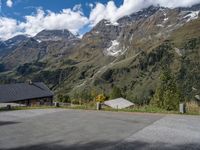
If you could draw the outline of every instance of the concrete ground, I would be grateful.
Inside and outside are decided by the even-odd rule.
[[[0,112],[0,149],[3,150],[49,150],[66,150],[70,149],[75,150],[92,150],[96,149],[101,150],[127,150],[140,149],[138,150],[155,149],[178,150],[180,149],[200,150],[200,116],[194,116],[169,115],[147,114],[131,113],[103,112],[76,110],[50,109],[44,110],[28,110],[4,112]]]

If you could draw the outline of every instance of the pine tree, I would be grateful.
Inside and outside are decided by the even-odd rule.
[[[156,91],[154,95],[152,101],[151,99],[151,104],[154,106],[168,110],[177,110],[178,108],[179,103],[182,99],[182,97],[180,91],[179,91],[175,81],[175,79],[170,70],[168,69],[167,69],[163,71],[162,72],[160,76],[160,84],[156,90]]]

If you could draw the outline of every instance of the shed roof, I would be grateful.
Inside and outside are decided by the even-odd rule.
[[[52,97],[53,95],[53,93],[51,91],[44,83],[40,82],[35,82],[37,83],[28,84],[30,83],[26,83],[8,84],[0,85],[0,103],[14,102],[23,100],[36,99],[48,97]]]
[[[134,103],[131,102],[123,98],[117,98],[117,99],[106,101],[105,100],[104,104],[111,107],[115,109],[122,109],[127,108],[135,105],[134,104]]]

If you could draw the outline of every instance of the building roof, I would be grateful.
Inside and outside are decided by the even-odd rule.
[[[131,102],[123,98],[117,98],[117,99],[106,101],[105,100],[104,104],[111,107],[115,109],[122,109],[127,108],[135,105],[134,104],[134,103]]]
[[[52,97],[53,95],[53,94],[50,90],[45,84],[41,82],[36,82],[38,83],[30,83],[32,84],[26,83],[8,84],[0,85],[0,103],[17,102],[15,101],[25,100],[36,99],[48,97]]]

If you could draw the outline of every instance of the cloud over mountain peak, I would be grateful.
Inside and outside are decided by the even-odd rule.
[[[50,30],[59,29],[66,29],[70,30],[74,34],[78,32],[81,28],[87,24],[88,24],[88,18],[83,15],[81,11],[74,11],[70,9],[64,9],[60,12],[59,13],[55,13],[50,11],[46,12],[42,9],[38,9],[36,13],[37,14],[25,16],[25,21],[21,22],[11,18],[1,17],[0,18],[0,38],[3,39],[7,39],[18,34],[27,34],[33,36],[35,35],[42,30],[46,29]]]
[[[200,0],[124,0],[123,4],[121,6],[117,7],[114,1],[110,1],[106,4],[98,3],[96,5],[92,10],[89,18],[92,25],[93,26],[97,24],[100,20],[105,19],[109,20],[114,23],[115,22],[119,19],[124,16],[129,15],[140,10],[150,6],[152,5],[156,6],[160,5],[159,6],[172,8],[179,7],[190,7],[196,4],[200,3]]]
[[[111,21],[112,23],[116,23],[118,19],[131,14],[140,10],[148,7],[152,5],[157,6],[159,5],[163,7],[175,8],[176,7],[190,7],[196,4],[200,3],[200,0],[124,0],[122,4],[119,6],[116,5],[116,1],[111,0],[104,4],[99,2],[97,3],[85,3],[90,9],[89,16],[84,15],[84,11],[81,4],[77,4],[72,8],[67,8],[63,9],[59,12],[48,11],[43,9],[37,9],[36,13],[29,15],[24,16],[24,20],[19,21],[19,20],[12,18],[8,18],[5,16],[0,16],[0,39],[7,39],[18,34],[28,34],[33,36],[44,29],[54,30],[52,29],[67,29],[74,33],[78,32],[86,26],[90,26],[91,27],[96,25],[100,20],[105,19]],[[10,0],[7,0],[6,3],[8,7],[12,7],[14,1]]]

